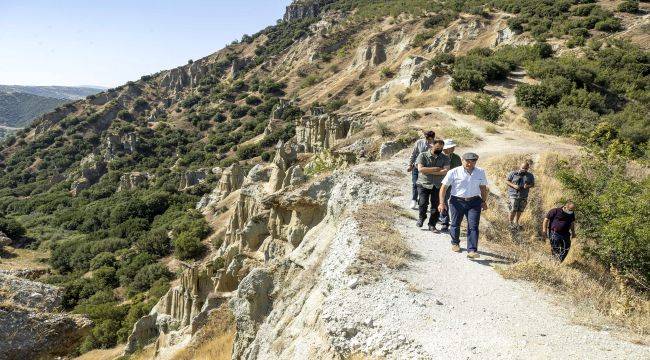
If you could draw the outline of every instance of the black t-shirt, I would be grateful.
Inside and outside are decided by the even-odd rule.
[[[555,232],[561,234],[565,235],[569,235],[571,227],[571,225],[575,220],[575,214],[568,214],[561,208],[555,208],[549,211],[546,217],[550,220],[550,229]]]

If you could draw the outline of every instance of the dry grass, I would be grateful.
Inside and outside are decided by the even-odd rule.
[[[453,138],[459,146],[466,146],[471,145],[477,142],[482,140],[479,136],[473,133],[469,127],[464,127],[449,126],[442,128],[438,137],[445,138]]]
[[[574,240],[568,256],[561,265],[550,257],[550,246],[541,232],[541,224],[548,210],[559,205],[565,193],[560,183],[555,177],[554,170],[561,159],[560,154],[542,154],[536,158],[531,169],[536,179],[536,187],[529,192],[528,206],[521,219],[524,230],[514,232],[508,228],[508,209],[505,195],[506,187],[504,180],[508,172],[517,169],[522,160],[531,159],[525,154],[517,156],[491,159],[482,165],[498,186],[498,194],[493,194],[489,200],[489,209],[482,216],[488,224],[482,232],[483,236],[496,246],[501,253],[516,261],[513,265],[497,269],[506,278],[527,280],[571,298],[579,310],[574,321],[584,325],[599,327],[604,323],[614,323],[634,332],[633,336],[647,337],[650,332],[650,295],[633,292],[623,278],[587,258],[582,250],[585,239],[579,238]],[[648,340],[633,339],[637,342],[647,342]]]
[[[496,127],[497,126],[491,125],[487,125],[485,128],[485,132],[491,134],[498,134],[500,133]]]
[[[405,267],[411,254],[409,246],[398,230],[394,229],[395,212],[399,211],[399,207],[393,204],[386,202],[364,205],[353,215],[358,224],[360,232],[363,236],[362,244],[358,258],[374,267],[381,267],[385,266],[391,269],[397,269]]]
[[[206,324],[194,337],[190,346],[176,354],[172,360],[227,360],[231,359],[234,340],[236,331],[234,317],[232,313],[228,308],[226,303],[219,308],[211,313]]]

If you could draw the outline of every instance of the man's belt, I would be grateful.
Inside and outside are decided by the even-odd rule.
[[[465,197],[453,196],[453,195],[450,197],[456,198],[460,200],[466,201],[470,201],[479,198],[479,199],[482,197],[478,196],[469,197]]]

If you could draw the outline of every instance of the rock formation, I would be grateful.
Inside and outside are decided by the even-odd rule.
[[[211,173],[212,173],[211,169],[203,168],[187,171],[182,174],[179,186],[179,190],[182,191],[199,184],[203,182],[207,177]]]
[[[91,154],[80,161],[80,170],[74,178],[71,188],[71,192],[73,196],[77,196],[79,192],[90,187],[98,181],[107,171],[107,165],[105,161],[95,154]]]
[[[379,151],[379,159],[384,160],[390,158],[398,152],[406,147],[406,143],[399,141],[389,141],[381,144]]]
[[[0,274],[0,330],[0,359],[25,359],[52,358],[69,354],[91,330],[92,322],[83,316],[58,313],[62,302],[62,289],[48,285],[7,275]]]
[[[333,2],[333,0],[300,0],[294,2],[286,7],[286,11],[283,17],[284,21],[294,21],[299,20],[310,17],[316,17],[320,12],[323,7],[327,4]]]
[[[383,37],[375,37],[365,44],[357,49],[357,53],[354,61],[353,62],[353,66],[361,66],[365,65],[376,66],[384,62],[387,58],[385,44],[387,40]]]
[[[435,72],[427,68],[428,60],[419,56],[408,56],[402,63],[396,77],[386,83],[382,86],[375,90],[371,98],[371,101],[376,102],[383,98],[388,94],[392,92],[397,88],[407,88],[417,84],[420,91],[424,91],[428,90],[432,84],[436,76]]]
[[[296,141],[299,146],[301,151],[308,152],[319,152],[332,147],[337,140],[346,138],[350,133],[350,128],[351,124],[348,117],[339,117],[333,114],[324,114],[320,115],[306,115],[297,120],[296,129]]]
[[[173,69],[165,73],[160,82],[160,85],[174,92],[180,91],[187,87],[195,87],[208,71],[208,67],[206,63],[207,59],[204,58],[193,62],[190,64]]]
[[[138,188],[147,187],[150,180],[151,180],[155,177],[147,172],[129,172],[121,175],[120,179],[120,183],[118,187],[118,191],[130,190]]]
[[[136,134],[132,132],[128,132],[124,133],[108,133],[104,138],[101,145],[101,152],[107,162],[113,160],[118,156],[124,154],[131,154],[137,151],[136,150],[138,145],[138,138]]]
[[[461,18],[446,29],[441,33],[435,36],[431,44],[425,49],[429,52],[442,52],[447,53],[452,52],[458,49],[460,41],[476,39],[486,26],[480,19],[476,18],[467,19]]]

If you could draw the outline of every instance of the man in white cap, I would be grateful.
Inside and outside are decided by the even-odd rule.
[[[444,142],[443,153],[447,155],[450,159],[450,169],[462,166],[462,161],[459,155],[455,154],[455,149],[457,145],[453,139],[445,139]],[[441,231],[447,231],[449,227],[449,214],[448,210],[444,210],[446,211],[440,213],[440,217],[439,220],[441,224]],[[451,190],[449,187],[446,192],[445,203],[448,207]]]
[[[479,156],[471,151],[462,155],[463,166],[449,170],[442,181],[442,185],[439,192],[439,212],[447,210],[447,206],[444,201],[447,189],[451,186],[451,196],[449,202],[450,224],[450,233],[453,252],[460,252],[460,227],[463,217],[467,217],[467,256],[472,259],[478,258],[479,254],[477,253],[479,233],[480,212],[487,209],[487,178],[484,170],[475,166]]]

